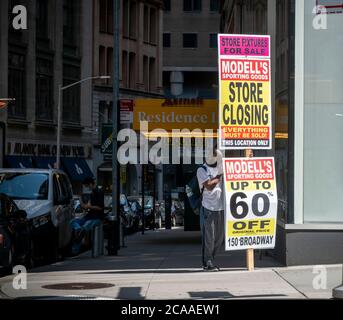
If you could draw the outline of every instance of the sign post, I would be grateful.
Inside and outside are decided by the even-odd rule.
[[[224,150],[272,150],[272,126],[270,40],[270,36],[250,35],[218,34],[219,94],[219,149]],[[254,271],[254,249],[265,249],[274,248],[277,207],[277,196],[275,180],[274,158],[259,158],[253,159],[235,158],[233,159],[224,159],[224,167],[226,198],[226,250],[246,250],[247,267],[249,271]]]
[[[218,34],[219,92],[220,99],[219,106],[219,145],[221,150],[242,150],[246,149],[261,150],[272,150],[271,78],[270,57],[270,36],[238,35]]]

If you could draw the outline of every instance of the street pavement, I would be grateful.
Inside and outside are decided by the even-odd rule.
[[[220,272],[204,272],[201,268],[201,240],[199,232],[186,232],[179,228],[171,230],[148,231],[143,235],[139,233],[126,237],[125,243],[126,247],[121,249],[118,256],[111,257],[107,256],[92,258],[89,251],[81,255],[64,261],[30,270],[27,276],[27,290],[17,290],[13,288],[13,280],[15,275],[5,277],[0,279],[0,298],[5,299],[19,298],[19,299],[132,299],[138,300],[151,299],[192,299],[197,300],[208,299],[332,299],[332,289],[342,283],[342,265],[316,266],[284,267],[271,257],[265,254],[255,253],[255,271],[249,273],[245,267],[245,252],[224,252],[219,255],[216,262],[221,268]],[[323,283],[319,276],[323,277],[328,280]]]

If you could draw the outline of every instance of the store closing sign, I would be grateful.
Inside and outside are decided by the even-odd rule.
[[[219,49],[219,71],[220,95],[219,112],[220,134],[220,148],[225,150],[250,149],[262,149],[267,150],[272,148],[271,140],[272,136],[271,93],[270,45],[270,36],[230,35],[218,34]]]
[[[227,158],[223,160],[226,195],[226,210],[225,214],[226,220],[226,236],[225,238],[227,251],[235,250],[256,249],[273,249],[275,245],[277,206],[277,193],[275,177],[275,173],[274,158]]]

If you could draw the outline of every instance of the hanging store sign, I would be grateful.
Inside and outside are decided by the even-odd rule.
[[[270,36],[230,35],[218,34],[219,50],[219,79],[220,87],[219,116],[220,130],[219,134],[220,138],[220,149],[226,150],[263,149],[267,150],[272,148],[272,129],[271,96]]]
[[[273,249],[275,244],[277,209],[278,204],[275,171],[274,158],[225,158],[223,162],[225,184],[226,204],[225,216],[226,218],[225,245],[227,251],[235,250],[256,249]]]
[[[120,101],[120,124],[132,124],[133,122],[133,116],[134,100],[122,99]]]
[[[185,129],[192,130],[197,129],[204,130],[209,129],[215,131],[218,129],[218,100],[188,99],[135,99],[134,114],[133,129],[139,131],[140,129],[140,123],[143,121],[147,121],[149,126],[149,130],[159,129],[163,129],[169,132],[173,130],[180,130]]]

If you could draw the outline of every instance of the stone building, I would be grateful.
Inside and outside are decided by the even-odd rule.
[[[0,110],[0,120],[6,124],[6,146],[5,165],[10,167],[23,166],[46,167],[53,166],[56,160],[56,143],[57,109],[59,93],[58,87],[70,84],[93,75],[92,62],[92,17],[93,5],[92,0],[19,0],[1,0],[0,8],[0,98],[16,98],[15,102],[9,104],[7,108]],[[90,168],[93,160],[91,139],[92,135],[92,83],[89,81],[64,91],[63,96],[63,103],[61,151],[63,168],[68,172],[75,188],[75,192],[80,191],[80,182],[84,177],[92,174]],[[26,8],[28,20],[26,30],[15,30],[11,21],[17,16],[13,12],[13,8],[20,4]]]
[[[157,98],[163,98],[162,75],[162,61],[163,57],[162,46],[162,32],[163,20],[162,1],[152,0],[122,0],[120,4],[120,65],[120,99],[131,106],[136,99]],[[105,155],[101,151],[102,130],[104,125],[111,126],[113,93],[111,79],[106,83],[99,81],[94,83],[92,103],[92,136],[94,161],[93,169],[97,176],[100,183],[104,185],[109,193],[112,184],[111,153]],[[93,58],[92,65],[94,74],[112,75],[113,70],[113,0],[93,0]],[[128,165],[121,168],[121,183],[122,191],[129,195],[141,193],[141,165]],[[155,175],[149,175],[151,179],[147,192],[153,188]],[[120,126],[132,128],[132,123],[127,121]],[[159,170],[157,175],[162,174]]]

